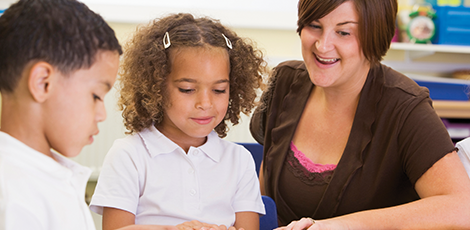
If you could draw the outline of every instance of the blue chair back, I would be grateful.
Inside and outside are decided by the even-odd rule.
[[[260,217],[260,230],[272,230],[278,227],[277,213],[277,209],[276,205],[274,201],[271,197],[265,196],[263,194],[262,198],[265,208],[266,214]],[[255,162],[257,174],[259,175],[260,166],[263,158],[263,146],[257,143],[237,143],[243,146],[249,151],[250,151]]]
[[[249,151],[250,151],[255,162],[257,174],[259,177],[259,172],[261,163],[263,158],[263,146],[257,143],[237,143],[243,146]]]
[[[272,230],[278,227],[277,212],[276,204],[272,198],[263,195],[262,198],[263,202],[265,206],[266,215],[260,217],[260,230]]]

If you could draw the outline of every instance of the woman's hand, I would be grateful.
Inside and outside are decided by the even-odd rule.
[[[296,221],[292,221],[289,225],[282,227],[277,228],[276,230],[301,230],[308,229],[315,224],[315,221],[311,218],[301,218],[300,220]]]

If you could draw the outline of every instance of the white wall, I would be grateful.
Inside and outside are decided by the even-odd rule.
[[[146,22],[160,16],[168,13],[181,12],[188,12],[197,15],[204,15],[219,19],[223,23],[229,26],[243,28],[259,28],[290,29],[295,27],[298,0],[197,0],[131,0],[81,0],[86,3],[90,8],[99,13],[108,21],[112,22],[133,23],[139,23]]]

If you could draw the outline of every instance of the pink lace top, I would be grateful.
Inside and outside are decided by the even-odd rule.
[[[295,147],[295,145],[291,142],[279,179],[279,193],[285,203],[297,218],[298,219],[307,216],[313,216],[328,186],[332,179],[336,168],[336,164],[326,164],[326,165],[314,163]],[[288,223],[292,220],[282,220]]]
[[[294,155],[302,166],[310,172],[313,173],[321,173],[327,171],[331,171],[335,169],[336,168],[336,164],[318,164],[313,162],[308,158],[302,152],[297,149],[293,142],[291,142],[290,147],[291,149],[294,153]]]

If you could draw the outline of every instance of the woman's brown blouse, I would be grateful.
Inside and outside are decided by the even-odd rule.
[[[455,149],[445,127],[435,112],[427,89],[418,86],[414,81],[384,65],[380,65],[370,69],[365,85],[361,92],[360,99],[349,138],[343,154],[325,191],[317,207],[313,207],[314,213],[311,217],[315,219],[322,219],[365,210],[394,206],[419,199],[414,187],[417,180],[437,161]],[[277,66],[270,87],[262,96],[263,104],[256,110],[252,117],[250,128],[253,137],[264,146],[263,169],[266,193],[276,201],[279,219],[283,225],[300,218],[283,200],[290,194],[279,193],[279,180],[293,135],[311,90],[314,86],[310,80],[303,61],[288,61]],[[306,196],[297,199],[301,200],[316,199]]]

